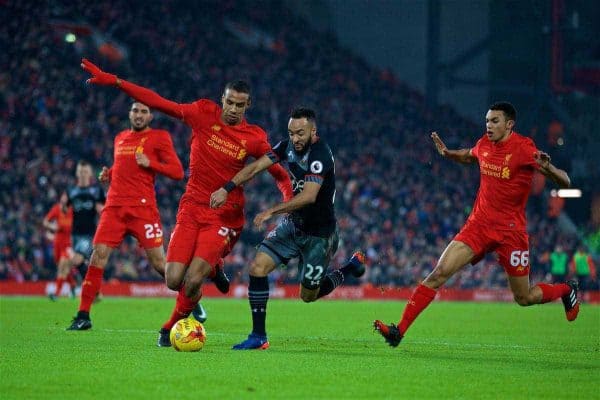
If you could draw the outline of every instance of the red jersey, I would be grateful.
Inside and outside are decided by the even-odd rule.
[[[66,212],[63,212],[61,205],[57,203],[50,210],[46,215],[45,219],[49,221],[55,220],[57,223],[57,229],[54,240],[56,244],[56,242],[69,242],[71,239],[71,232],[73,220],[73,210],[71,206],[67,208]]]
[[[494,229],[526,231],[526,223],[525,208],[528,197],[531,190],[534,171],[539,168],[533,155],[538,151],[532,140],[513,131],[505,142],[493,143],[485,134],[471,150],[471,154],[477,158],[480,170],[480,186],[469,221],[480,223]]]
[[[270,148],[266,133],[259,126],[248,124],[245,119],[238,125],[230,126],[221,121],[222,108],[212,101],[205,99],[201,99],[193,103],[181,104],[162,98],[153,91],[123,80],[119,87],[132,97],[150,107],[182,120],[192,128],[192,137],[190,157],[190,175],[183,200],[189,199],[208,208],[211,194],[230,180],[245,166],[248,155],[258,158],[266,154]],[[285,169],[278,164],[274,164],[267,170],[275,179],[285,201],[293,197],[291,181]],[[228,196],[227,203],[233,207],[238,208],[243,216],[244,195],[241,187],[237,187]]]
[[[233,126],[227,125],[221,121],[221,107],[209,100],[201,99],[191,104],[181,104],[181,110],[184,122],[192,128],[192,134],[190,158],[190,176],[184,197],[188,197],[201,204],[208,205],[212,193],[234,177],[246,164],[248,156],[259,158],[265,154],[271,149],[265,131],[255,125],[248,124],[244,118],[240,124]],[[243,189],[237,186],[229,195],[228,202],[236,204],[243,208],[244,202]]]
[[[156,207],[155,190],[154,186],[156,173],[160,173],[172,179],[178,180],[182,179],[184,174],[182,165],[174,149],[172,141],[168,132],[163,130],[148,129],[148,130],[138,132],[131,130],[122,131],[114,138],[114,162],[109,171],[110,185],[105,206],[151,206]],[[135,157],[136,152],[144,153],[150,159],[150,165],[146,168],[137,164]]]

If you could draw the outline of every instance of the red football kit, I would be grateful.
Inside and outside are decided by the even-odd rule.
[[[235,188],[229,195],[226,203],[218,209],[211,209],[209,205],[211,194],[230,180],[245,166],[248,155],[258,159],[271,149],[265,132],[259,126],[248,124],[244,119],[239,125],[229,126],[221,121],[221,108],[215,103],[209,100],[202,99],[190,104],[181,105],[179,109],[184,122],[192,128],[190,159],[190,176],[185,193],[181,200],[176,223],[167,254],[167,261],[179,262],[188,265],[194,256],[202,258],[213,266],[229,253],[238,239],[244,224],[244,195],[242,187]],[[283,176],[289,180],[285,171]]]
[[[155,197],[154,183],[156,174],[161,174],[176,180],[182,179],[184,174],[182,165],[175,152],[169,132],[162,130],[149,129],[138,132],[131,130],[122,131],[114,139],[114,164],[109,170],[110,185],[107,198],[94,239],[94,244],[101,243],[113,248],[118,246],[127,234],[133,235],[144,249],[154,248],[163,245],[163,233]],[[150,159],[150,167],[143,167],[137,164],[135,157],[135,153],[143,153]]]
[[[265,131],[256,125],[248,124],[244,118],[240,124],[233,126],[225,124],[221,119],[222,108],[211,100],[201,99],[193,103],[181,104],[166,100],[150,90],[123,80],[120,88],[132,97],[150,107],[182,120],[192,128],[190,159],[190,174],[185,193],[180,202],[176,225],[171,237],[167,253],[167,261],[189,265],[193,257],[200,257],[214,267],[219,261],[229,253],[238,239],[244,224],[244,196],[242,187],[235,188],[229,195],[225,204],[217,209],[211,209],[209,205],[211,194],[230,180],[244,167],[249,156],[260,158],[271,149]],[[268,170],[277,181],[277,185],[287,201],[293,197],[290,178],[281,165],[275,164]]]
[[[485,134],[471,150],[471,154],[477,158],[480,170],[480,187],[471,213],[466,223],[454,239],[465,243],[475,252],[474,264],[480,261],[487,252],[495,252],[499,258],[499,262],[510,276],[525,276],[529,274],[529,249],[525,208],[530,191],[535,170],[539,167],[533,155],[538,151],[532,140],[513,131],[506,141],[497,143],[491,142]]]
[[[57,265],[62,256],[66,256],[66,251],[71,245],[71,231],[73,219],[73,211],[71,206],[67,208],[66,212],[64,213],[60,204],[55,204],[50,210],[44,218],[49,221],[55,220],[58,228],[55,234],[53,245],[53,253],[54,261]]]

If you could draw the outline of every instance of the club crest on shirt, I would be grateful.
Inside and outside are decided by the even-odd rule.
[[[483,152],[482,156],[485,157],[487,157],[489,153],[486,151],[484,152]]]
[[[221,130],[221,126],[217,124],[213,125],[211,128],[212,130],[217,132]]]
[[[510,153],[505,156],[504,164],[507,165],[508,165],[509,162],[512,156],[512,153]]]
[[[140,142],[137,147],[135,152],[138,153],[143,153],[144,149],[144,144],[147,139],[147,137],[145,137],[141,139]]]

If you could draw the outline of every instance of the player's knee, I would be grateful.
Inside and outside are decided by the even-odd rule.
[[[260,263],[256,261],[256,259],[251,262],[249,269],[249,274],[256,277],[263,277],[268,275],[268,268]]]
[[[172,290],[179,291],[180,287],[181,289],[181,284],[182,280],[181,278],[177,276],[169,275],[168,271],[166,272],[165,273],[165,284],[166,282],[168,288]]]
[[[318,289],[316,290],[312,290],[306,289],[303,287],[301,287],[300,296],[302,300],[306,303],[308,303],[316,301],[318,297]]]
[[[316,297],[302,293],[301,292],[300,298],[306,303],[314,302],[316,299]]]

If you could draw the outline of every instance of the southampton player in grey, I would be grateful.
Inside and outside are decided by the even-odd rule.
[[[301,298],[306,302],[311,302],[332,292],[349,275],[360,277],[365,273],[363,252],[355,252],[344,267],[327,273],[327,267],[338,246],[338,233],[334,209],[335,191],[335,171],[333,155],[328,145],[318,137],[314,110],[306,108],[297,108],[292,112],[288,127],[289,138],[278,143],[273,150],[244,168],[222,187],[211,195],[211,207],[216,208],[224,204],[228,193],[277,162],[285,162],[292,179],[294,196],[290,201],[278,204],[257,215],[253,222],[258,227],[276,214],[287,214],[273,231],[269,233],[260,245],[249,270],[250,278],[248,293],[254,328],[247,339],[232,348],[238,350],[265,349],[269,347],[265,327],[266,307],[269,296],[268,274],[281,264],[287,264],[291,258],[300,258],[301,278]]]
[[[71,259],[73,265],[77,266],[88,260],[92,252],[92,242],[96,227],[98,217],[106,200],[105,194],[103,188],[98,185],[92,184],[92,178],[93,174],[91,164],[84,160],[80,160],[77,165],[76,170],[77,184],[67,189],[68,205],[73,207],[72,244],[73,253]]]

